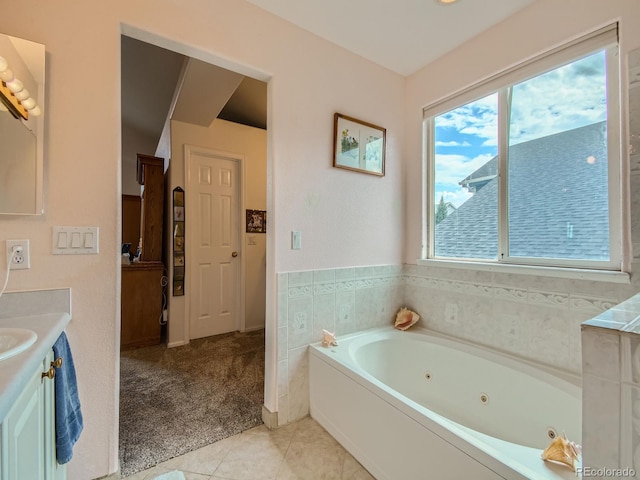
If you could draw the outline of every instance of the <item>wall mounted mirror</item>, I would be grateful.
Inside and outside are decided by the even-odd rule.
[[[45,70],[45,49],[44,45],[0,33],[0,214],[17,215],[40,215],[44,212],[43,197],[43,149]]]

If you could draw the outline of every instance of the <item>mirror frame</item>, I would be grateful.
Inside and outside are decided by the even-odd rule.
[[[28,120],[14,119],[19,122],[35,136],[36,143],[35,154],[35,198],[33,211],[0,211],[0,215],[23,216],[38,216],[44,214],[44,141],[45,119],[45,84],[46,52],[45,45],[43,44],[1,33],[0,38],[6,38],[15,48],[14,56],[19,55],[24,65],[32,75],[34,87],[29,88],[32,97],[36,99],[42,113],[38,116],[30,115]],[[9,69],[11,69],[12,61],[8,59]],[[11,112],[1,112],[4,113],[11,116]]]

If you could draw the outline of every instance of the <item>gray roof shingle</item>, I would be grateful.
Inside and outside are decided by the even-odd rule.
[[[509,154],[509,241],[510,255],[543,258],[609,260],[608,176],[606,138],[606,122],[601,122],[511,146]],[[497,215],[498,181],[496,177],[477,190],[467,201],[435,227],[436,256],[441,257],[496,259],[498,255],[498,234]],[[496,171],[497,163],[496,156],[476,172]]]

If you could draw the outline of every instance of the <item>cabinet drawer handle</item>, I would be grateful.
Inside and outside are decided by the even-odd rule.
[[[61,368],[63,360],[62,357],[58,357],[55,361],[51,362],[51,367],[60,368]]]
[[[43,372],[42,374],[42,378],[48,377],[46,378],[53,379],[55,376],[55,370],[53,366],[46,372]]]

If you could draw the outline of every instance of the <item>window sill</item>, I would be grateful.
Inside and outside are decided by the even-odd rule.
[[[417,265],[447,268],[495,272],[501,273],[542,276],[558,278],[564,278],[576,280],[585,280],[625,284],[630,284],[630,276],[627,272],[569,268],[532,266],[524,265],[500,264],[481,262],[429,259],[416,259]]]

